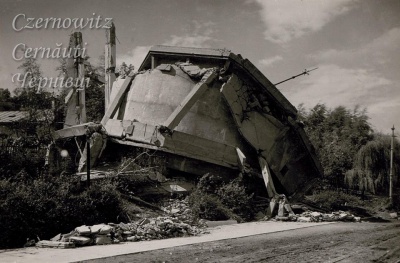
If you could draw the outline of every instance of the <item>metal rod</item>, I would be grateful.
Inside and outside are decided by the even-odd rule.
[[[314,68],[309,70],[305,69],[304,72],[301,73],[297,75],[291,77],[275,84],[274,84],[275,86],[290,80],[295,78],[299,76],[305,75],[309,75],[309,72],[313,71],[319,68],[317,67],[318,68]]]

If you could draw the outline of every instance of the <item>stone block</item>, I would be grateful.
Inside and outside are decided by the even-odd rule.
[[[94,225],[90,227],[92,235],[93,234],[98,234],[102,228],[106,226],[105,224],[96,224],[98,225]]]
[[[310,215],[313,217],[318,218],[316,217],[321,217],[322,216],[321,213],[317,212],[312,212]]]
[[[102,245],[111,244],[112,242],[111,238],[105,235],[98,235],[95,240],[96,245]]]
[[[81,235],[89,235],[91,234],[91,230],[89,226],[84,225],[76,228],[75,227],[75,231],[76,231]]]
[[[72,236],[74,237],[70,237],[69,240],[77,245],[83,246],[84,245],[88,245],[91,241],[91,239],[87,237],[81,236]]]
[[[311,218],[309,217],[298,217],[297,220],[297,222],[311,222]]]
[[[390,213],[390,218],[395,219],[399,218],[398,217],[398,216],[397,212],[393,212],[395,213]]]

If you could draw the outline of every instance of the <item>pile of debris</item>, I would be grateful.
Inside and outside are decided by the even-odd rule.
[[[278,221],[310,222],[325,222],[344,221],[361,222],[361,217],[354,216],[354,215],[348,212],[340,211],[328,213],[324,213],[320,212],[312,211],[306,206],[296,205],[298,204],[290,205],[285,195],[277,195],[271,199],[269,208],[268,209],[270,216],[265,217],[261,220],[265,221],[271,219],[271,218]],[[277,215],[274,217],[272,216]]]
[[[201,220],[196,221],[196,220],[193,216],[192,210],[191,210],[189,205],[188,198],[187,198],[183,200],[181,200],[171,199],[162,206],[161,209],[162,210],[169,216],[177,219],[185,223],[193,225],[193,224],[200,227],[206,227],[205,220],[199,219]]]
[[[206,233],[204,227],[207,227],[204,220],[194,221],[187,201],[170,200],[162,209],[166,215],[153,218],[145,218],[135,222],[114,224],[116,223],[100,224],[89,226],[84,225],[79,227],[67,234],[59,234],[50,240],[39,241],[35,246],[42,247],[48,247],[69,248],[77,246],[94,245],[102,245],[133,241],[142,241],[175,237],[192,236]]]
[[[299,222],[329,222],[340,221],[357,222],[361,222],[361,217],[357,217],[350,213],[349,212],[339,211],[334,212],[330,213],[325,213],[306,211],[299,215],[298,216],[296,221]]]
[[[325,213],[309,211],[305,211],[300,214],[297,214],[291,213],[287,215],[283,216],[276,216],[274,219],[278,221],[283,221],[306,222],[333,222],[338,221],[357,222],[361,222],[361,217],[354,216],[354,215],[348,212],[340,211],[338,211],[330,213]]]

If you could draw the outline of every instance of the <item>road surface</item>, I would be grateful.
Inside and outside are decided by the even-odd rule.
[[[138,253],[85,261],[83,262],[98,262],[102,263],[111,262],[179,262],[183,263],[192,262],[299,262],[400,262],[400,221],[386,223],[340,223],[266,234],[226,240],[203,243],[170,248]]]

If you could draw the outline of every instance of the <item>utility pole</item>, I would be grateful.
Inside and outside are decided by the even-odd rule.
[[[394,142],[394,136],[395,138],[394,131],[395,129],[394,124],[392,128],[391,127],[392,132],[391,141],[390,158],[390,168],[389,185],[389,195],[390,203],[392,206],[393,202],[393,194],[392,196],[393,188],[393,160]]]
[[[87,149],[86,163],[87,181],[87,188],[91,187],[90,186],[90,170],[91,160],[90,145],[90,141],[91,135],[92,134],[88,133],[86,135],[86,151]]]
[[[73,79],[74,81],[78,80],[84,83],[85,72],[84,65],[84,52],[82,36],[82,32],[75,32],[70,35],[70,41],[68,50],[71,55],[66,58],[66,63],[67,77]],[[65,103],[67,106],[67,110],[64,125],[64,129],[75,125],[80,124],[86,123],[85,91],[85,90],[78,86],[74,86],[69,90],[68,94],[65,99]]]
[[[116,30],[114,24],[113,22],[111,28],[107,29],[106,31],[106,35],[105,58],[105,110],[107,110],[112,101],[110,101],[111,99],[112,86],[116,78],[115,74],[116,60]]]

